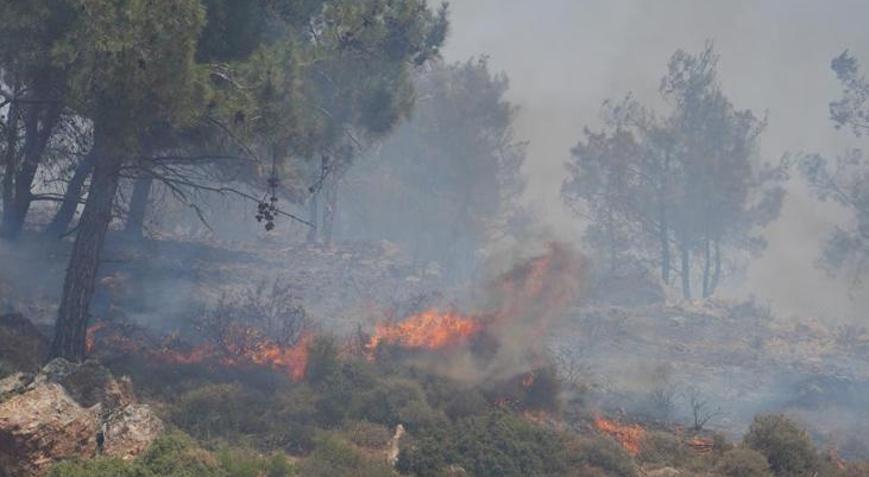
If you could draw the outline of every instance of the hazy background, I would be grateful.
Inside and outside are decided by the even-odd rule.
[[[529,182],[526,197],[549,226],[564,239],[576,238],[581,225],[563,205],[558,192],[565,174],[563,165],[586,125],[596,126],[601,101],[631,92],[646,105],[659,106],[657,88],[671,54],[679,47],[697,53],[707,39],[713,40],[720,57],[719,69],[723,90],[738,108],[768,113],[769,125],[762,138],[761,159],[775,161],[785,152],[818,152],[829,155],[863,145],[847,131],[836,131],[829,119],[828,103],[839,96],[841,90],[829,65],[832,58],[848,48],[865,64],[869,58],[869,2],[854,0],[822,1],[816,0],[714,1],[678,0],[452,0],[452,31],[443,56],[451,62],[482,54],[489,55],[494,69],[505,71],[511,79],[510,99],[521,107],[516,136],[530,141],[526,170]],[[773,305],[781,315],[815,315],[830,320],[859,317],[869,301],[845,280],[831,277],[814,266],[824,236],[844,215],[841,211],[810,198],[794,178],[781,217],[767,231],[769,246],[763,257],[751,266],[746,284],[728,293],[741,295],[752,293]]]

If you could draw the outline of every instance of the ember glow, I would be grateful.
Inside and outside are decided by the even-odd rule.
[[[397,346],[409,349],[436,350],[466,342],[484,329],[483,323],[473,317],[451,312],[444,313],[434,310],[430,310],[412,316],[398,323],[381,323],[376,325],[375,331],[366,345],[366,350],[371,354],[380,346],[384,344]]]
[[[643,428],[637,425],[623,425],[599,416],[594,419],[594,425],[596,429],[610,436],[620,443],[629,454],[635,456],[639,453],[641,444],[646,432]]]
[[[181,350],[178,346],[149,346],[145,343],[135,344],[105,322],[101,322],[89,327],[87,334],[88,353],[100,348],[107,348],[112,351],[128,354],[141,354],[158,362],[182,365],[202,364],[229,367],[236,367],[253,365],[267,367],[284,373],[294,381],[298,382],[304,378],[309,360],[309,349],[315,338],[313,334],[308,333],[301,336],[294,345],[281,346],[254,330],[243,330],[235,334],[245,338],[225,343],[219,347],[207,343]]]

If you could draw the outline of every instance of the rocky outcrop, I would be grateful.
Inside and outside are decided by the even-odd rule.
[[[61,385],[54,383],[40,383],[0,404],[0,466],[8,475],[21,476],[38,475],[55,461],[75,457],[92,457],[97,451],[96,436],[100,426],[98,417],[93,411],[82,407],[72,399]]]
[[[163,424],[147,405],[136,402],[129,379],[114,379],[110,372],[95,362],[74,364],[58,359],[49,363],[35,376],[18,373],[0,381],[0,475],[23,476],[41,475],[53,462],[70,458],[88,458],[101,454],[131,459],[144,451],[163,430]]]

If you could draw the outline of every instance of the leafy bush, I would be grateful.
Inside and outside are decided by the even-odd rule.
[[[249,450],[225,448],[215,455],[198,447],[190,438],[182,434],[170,434],[156,440],[145,454],[134,461],[128,463],[116,458],[97,458],[92,460],[66,462],[53,466],[47,477],[264,477],[290,477],[296,475],[294,468],[281,453],[267,458]]]
[[[672,434],[663,432],[650,432],[645,435],[640,445],[640,452],[637,457],[641,462],[668,466],[682,466],[691,456],[689,450],[681,443],[677,437]]]
[[[405,445],[400,454],[398,467],[401,472],[414,474],[423,477],[442,475],[450,465],[457,465],[473,475],[482,477],[497,476],[564,475],[571,467],[565,441],[560,435],[529,423],[517,417],[504,412],[493,412],[483,416],[476,416],[462,419],[452,426],[441,426],[423,429],[410,443]]]
[[[766,457],[772,471],[777,477],[794,477],[811,476],[820,469],[820,460],[807,433],[790,420],[781,415],[764,415],[755,418],[743,440],[745,446],[755,450]]]
[[[392,437],[392,432],[385,426],[365,421],[352,421],[345,425],[344,435],[348,438],[349,441],[358,446],[366,448],[383,448],[389,443]]]
[[[300,466],[300,474],[306,477],[393,477],[394,473],[392,469],[385,461],[375,460],[366,457],[347,443],[333,436],[328,436],[319,440],[314,451]]]
[[[636,477],[636,470],[633,460],[620,444],[608,437],[596,437],[577,441],[574,445],[575,458],[593,467],[603,470],[609,475],[621,477]]]
[[[117,458],[98,458],[93,460],[83,461],[76,461],[64,462],[53,466],[46,477],[153,477],[153,474],[146,468],[137,464],[128,464]]]
[[[724,453],[715,468],[716,473],[723,477],[772,477],[769,464],[764,456],[757,451],[747,448],[742,447],[733,449]]]

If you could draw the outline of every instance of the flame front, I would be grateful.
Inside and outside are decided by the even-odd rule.
[[[372,353],[382,344],[388,344],[410,349],[436,350],[467,341],[471,337],[483,330],[483,324],[475,318],[451,312],[442,313],[432,309],[412,316],[399,323],[381,323],[376,325],[375,331],[366,345],[367,352]]]
[[[594,420],[594,426],[600,431],[610,436],[620,443],[629,454],[636,456],[640,451],[640,446],[646,432],[643,428],[638,425],[623,425],[613,421],[608,420],[602,417],[596,417]]]
[[[251,329],[236,330],[237,340],[231,340],[219,347],[209,343],[205,343],[188,349],[180,349],[176,346],[149,346],[144,343],[136,343],[124,336],[118,329],[109,327],[104,321],[90,327],[87,332],[86,345],[89,353],[95,350],[97,342],[103,347],[127,354],[141,354],[159,362],[184,365],[203,364],[213,364],[227,367],[253,365],[268,367],[285,373],[293,380],[298,382],[305,377],[309,359],[309,349],[315,338],[313,334],[303,334],[294,345],[283,346]]]

